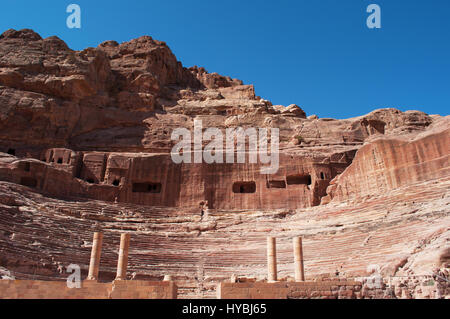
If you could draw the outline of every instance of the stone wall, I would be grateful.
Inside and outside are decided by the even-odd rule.
[[[221,299],[308,299],[312,298],[331,299],[338,299],[355,298],[355,294],[361,290],[361,282],[349,280],[335,280],[333,281],[295,282],[281,282],[269,283],[265,282],[233,283],[220,283],[218,287],[218,298]]]
[[[172,282],[165,281],[163,282],[137,281],[115,281],[111,283],[99,283],[95,281],[82,281],[82,288],[68,288],[66,282],[60,281],[56,282],[44,281],[18,280],[0,280],[0,299],[177,299],[177,286]]]
[[[217,297],[220,299],[414,299],[435,299],[448,298],[450,295],[450,285],[447,278],[430,275],[431,276],[422,276],[382,278],[378,281],[373,278],[368,277],[355,279],[346,279],[322,280],[302,282],[276,282],[272,283],[262,282],[250,282],[236,283],[224,282],[219,284],[217,290]]]

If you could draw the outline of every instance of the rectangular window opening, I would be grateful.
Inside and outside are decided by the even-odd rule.
[[[290,175],[292,176],[287,176],[286,180],[288,185],[310,185],[312,184],[312,180],[311,175]]]
[[[256,183],[254,182],[237,182],[233,184],[233,193],[242,193],[240,194],[249,193],[255,193],[256,191]]]
[[[162,184],[160,183],[133,183],[132,191],[135,193],[161,193],[162,188]]]

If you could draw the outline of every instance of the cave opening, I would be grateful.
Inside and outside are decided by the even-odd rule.
[[[325,175],[322,171],[320,174],[320,177],[323,181],[325,179]]]
[[[9,148],[7,152],[7,154],[14,156],[16,155],[16,150],[12,148]]]
[[[290,175],[292,176],[287,176],[286,180],[288,185],[311,185],[312,183],[312,179],[311,175]]]
[[[255,193],[256,191],[256,183],[254,182],[237,182],[233,184],[233,193],[244,194]]]
[[[157,193],[161,193],[162,188],[162,184],[160,183],[133,183],[132,191],[135,193],[152,193],[156,194]]]
[[[120,180],[119,179],[115,179],[112,184],[114,185],[112,186],[116,186],[116,187],[120,185]]]
[[[58,158],[57,163],[59,164],[63,164],[63,158]]]
[[[26,162],[22,165],[24,165],[23,168],[25,172],[30,172],[30,162]]]
[[[37,186],[37,180],[35,178],[29,177],[23,177],[20,179],[20,183],[21,185],[29,187],[34,188]]]

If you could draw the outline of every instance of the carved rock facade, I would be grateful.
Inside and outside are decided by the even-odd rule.
[[[401,112],[395,109],[381,109],[360,117],[338,120],[308,116],[298,105],[280,106],[256,96],[254,87],[239,80],[208,72],[200,67],[184,68],[164,43],[146,36],[121,44],[112,41],[81,51],[73,51],[58,37],[43,39],[31,30],[8,30],[0,36],[0,264],[18,279],[62,279],[65,266],[71,263],[82,265],[86,276],[89,260],[89,244],[93,231],[105,231],[105,248],[99,275],[102,280],[112,280],[115,272],[117,237],[106,234],[131,233],[130,269],[138,279],[153,280],[169,274],[177,281],[181,297],[212,297],[218,282],[235,275],[265,279],[265,239],[268,235],[280,238],[279,271],[282,278],[290,277],[290,237],[304,237],[306,275],[309,280],[322,276],[361,276],[370,264],[379,264],[384,276],[425,275],[437,268],[448,269],[449,205],[449,118],[416,111]],[[278,128],[280,132],[280,167],[275,175],[260,174],[261,164],[175,164],[169,155],[174,143],[170,135],[176,127],[193,130],[195,120],[202,120],[204,128]]]

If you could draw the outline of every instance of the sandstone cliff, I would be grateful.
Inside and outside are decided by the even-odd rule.
[[[279,236],[279,266],[281,274],[286,277],[292,272],[290,237],[304,236],[307,277],[311,279],[324,275],[343,276],[363,276],[370,264],[379,264],[385,276],[408,276],[428,274],[438,268],[449,271],[449,150],[450,118],[416,111],[401,112],[395,109],[381,109],[359,117],[342,120],[308,117],[298,105],[280,106],[256,96],[254,87],[239,80],[208,72],[200,67],[184,68],[165,43],[146,36],[121,44],[109,41],[82,51],[73,51],[57,36],[44,39],[31,30],[8,30],[0,36],[0,265],[15,278],[54,280],[64,278],[64,267],[74,262],[87,269],[92,231],[105,231],[105,244],[101,267],[101,280],[113,280],[117,257],[118,233],[131,232],[130,272],[138,278],[159,278],[170,273],[178,282],[183,297],[212,297],[216,283],[233,275],[265,279],[265,236]],[[280,168],[275,175],[260,174],[260,164],[174,164],[169,153],[174,144],[170,135],[175,128],[193,129],[194,120],[203,120],[203,126],[224,129],[238,127],[280,128]],[[412,294],[420,295],[414,286]]]

